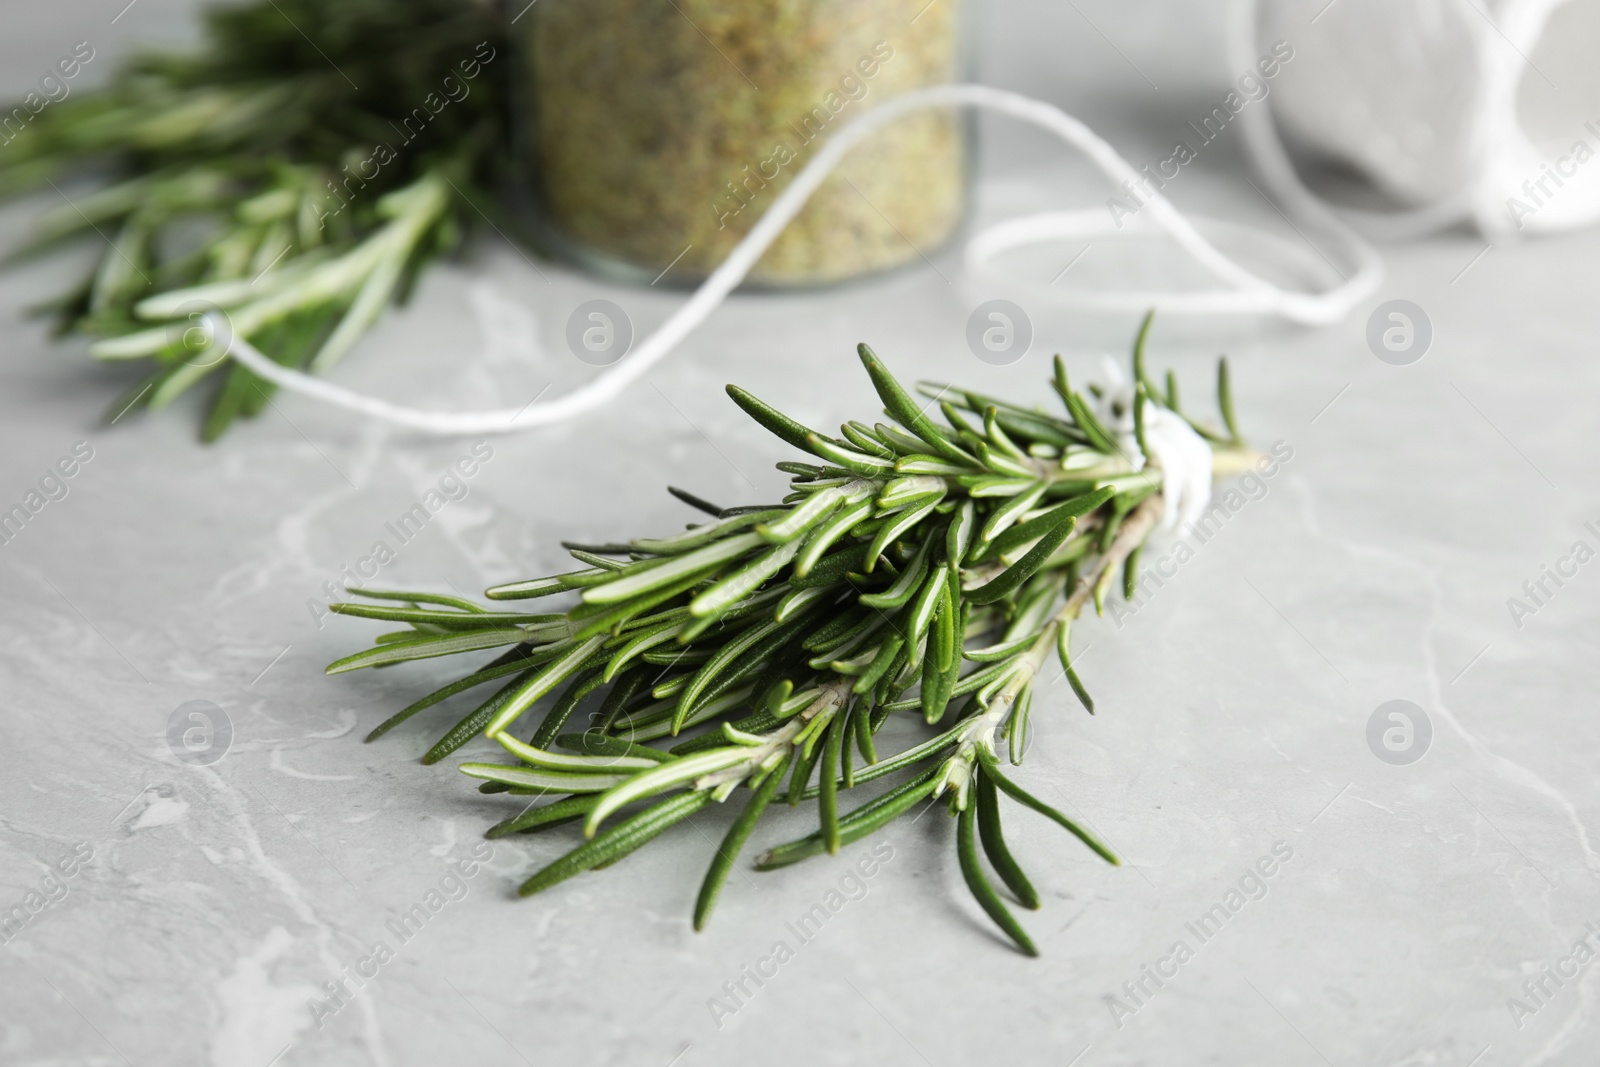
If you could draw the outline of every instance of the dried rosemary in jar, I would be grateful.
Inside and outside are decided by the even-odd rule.
[[[694,280],[715,267],[833,132],[875,103],[911,89],[948,82],[957,75],[959,0],[620,0],[540,0],[526,18],[528,147],[535,158],[541,211],[555,241],[588,265],[616,274]],[[945,241],[959,221],[965,201],[966,124],[952,114],[929,112],[905,116],[853,150],[761,260],[751,278],[768,286],[828,283],[906,263]]]

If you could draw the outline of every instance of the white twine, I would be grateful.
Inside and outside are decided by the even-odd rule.
[[[1082,152],[1116,184],[1143,180],[1139,172],[1085,124],[1049,103],[983,85],[949,85],[913,91],[892,99],[848,122],[821,148],[728,256],[676,311],[629,355],[593,380],[561,396],[521,407],[456,413],[415,409],[363,394],[275,363],[241,337],[233,337],[226,354],[275,385],[352,412],[435,435],[474,435],[512,432],[569,420],[607,404],[661,361],[732,292],[849,150],[877,130],[910,113],[940,108],[973,107],[1004,114],[1041,127]],[[1152,190],[1132,228],[1163,231],[1224,286],[1201,292],[1088,292],[1066,295],[1063,302],[1104,309],[1144,310],[1152,306],[1177,314],[1266,314],[1304,325],[1325,325],[1341,320],[1376,288],[1383,268],[1374,250],[1315,204],[1295,206],[1320,222],[1350,271],[1342,282],[1318,293],[1282,289],[1223,255],[1161,193]],[[1121,233],[1107,211],[1051,212],[1000,224],[975,235],[965,251],[968,265],[982,270],[1000,252],[1042,241]],[[212,336],[228,336],[214,313],[207,316]]]
[[[1154,403],[1146,403],[1144,413],[1144,437],[1150,465],[1162,471],[1163,491],[1163,514],[1157,528],[1164,533],[1195,524],[1209,507],[1213,477],[1212,448],[1181,415]],[[1143,470],[1148,460],[1138,445],[1134,411],[1136,388],[1119,363],[1107,355],[1103,362],[1104,384],[1096,404],[1096,416],[1116,435],[1119,450],[1130,460],[1134,470]]]
[[[1390,212],[1331,205],[1305,187],[1292,167],[1267,108],[1252,108],[1240,115],[1248,157],[1271,191],[1294,206],[1293,213],[1328,226],[1345,226],[1378,240],[1397,241],[1426,236],[1465,222],[1476,226],[1485,236],[1497,239],[1525,230],[1531,233],[1564,231],[1600,222],[1600,191],[1568,192],[1554,209],[1519,220],[1509,215],[1507,197],[1523,197],[1521,183],[1531,175],[1537,179],[1545,155],[1532,141],[1518,112],[1519,91],[1537,47],[1554,12],[1572,0],[1450,0],[1430,5],[1391,4],[1391,0],[1368,0],[1364,7],[1339,9],[1330,18],[1372,19],[1374,11],[1392,11],[1421,21],[1455,16],[1472,36],[1472,54],[1457,57],[1472,67],[1472,83],[1463,90],[1469,104],[1461,137],[1474,148],[1467,158],[1453,162],[1461,168],[1455,190],[1426,202]],[[1259,40],[1258,6],[1317,13],[1309,25],[1333,4],[1295,0],[1233,0],[1227,37],[1232,70],[1250,70]],[[1313,146],[1337,158],[1348,157],[1350,147],[1313,126],[1301,132]],[[1395,172],[1387,154],[1355,161],[1360,169],[1376,179]],[[1455,120],[1443,114],[1413,116],[1415,124],[1445,126]],[[1381,46],[1368,50],[1358,38],[1349,48],[1360,49],[1376,63],[1391,54]],[[1370,32],[1395,37],[1394,25],[1378,24]],[[1371,82],[1374,95],[1385,91],[1381,79]],[[1440,139],[1455,131],[1435,129]],[[1451,164],[1436,160],[1436,170]]]

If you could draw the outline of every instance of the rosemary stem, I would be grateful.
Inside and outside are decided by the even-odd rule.
[[[956,751],[947,760],[934,791],[935,797],[950,789],[955,791],[954,807],[959,811],[966,808],[980,746],[992,755],[995,751],[995,736],[1013,710],[1020,695],[1032,685],[1055,643],[1061,627],[1071,624],[1099,588],[1115,575],[1133,551],[1143,544],[1161,516],[1164,504],[1160,493],[1143,501],[1129,514],[1095,568],[1079,579],[1064,603],[1028,649],[1005,684],[990,698],[988,706],[962,731]]]
[[[1164,497],[1157,493],[1139,505],[1128,515],[1096,568],[1091,573],[1081,577],[1063,605],[1041,635],[1035,646],[1048,649],[1053,643],[1060,626],[1069,624],[1077,618],[1086,602],[1114,575],[1134,550],[1144,543],[1163,511]]]
[[[796,739],[810,723],[820,716],[836,714],[849,698],[853,678],[842,677],[821,687],[821,691],[811,703],[782,726],[763,737],[763,743],[750,747],[750,757],[732,767],[706,775],[692,783],[695,790],[724,790],[717,797],[725,797],[737,784],[784,759],[796,746]]]

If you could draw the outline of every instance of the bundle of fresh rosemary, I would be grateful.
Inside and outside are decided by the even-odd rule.
[[[1001,836],[999,793],[1054,820],[1112,863],[1112,853],[1069,818],[1027,792],[1000,768],[999,744],[1019,763],[1036,681],[1053,653],[1085,708],[1094,707],[1071,663],[1071,625],[1087,603],[1099,608],[1118,575],[1132,589],[1138,553],[1162,514],[1163,471],[1143,464],[1145,418],[1154,404],[1182,418],[1172,377],[1163,392],[1143,372],[1147,320],[1135,346],[1132,394],[1090,398],[1072,388],[1058,356],[1053,385],[1067,412],[1063,418],[950,387],[923,387],[945,416],[936,422],[863,344],[859,354],[893,423],[847,422],[836,438],[807,429],[738,387],[727,390],[741,409],[813,460],[778,464],[794,478],[782,504],[720,509],[677,489],[674,494],[714,517],[678,535],[605,545],[566,545],[582,569],[488,589],[492,602],[577,594],[575,606],[547,615],[489,609],[456,596],[352,589],[383,604],[335,603],[334,612],[410,625],[329,666],[329,674],[494,648],[508,649],[483,667],[411,704],[373,731],[369,741],[457,693],[508,679],[443,735],[422,760],[434,764],[481,734],[500,744],[514,763],[464,762],[483,792],[527,797],[526,806],[487,831],[491,838],[580,820],[588,840],[527,879],[524,896],[622,857],[695,812],[746,787],[749,797],[710,865],[693,914],[702,927],[733,864],[773,797],[817,801],[818,830],[760,854],[758,869],[779,868],[867,836],[927,799],[949,793],[961,871],[980,905],[1025,953],[1036,951],[978,863],[979,842],[1003,884],[1028,908],[1040,900]],[[1211,447],[1213,470],[1226,473],[1252,458],[1235,430],[1225,361],[1218,368],[1223,430],[1189,421]],[[879,756],[874,735],[895,712],[918,714],[939,732],[897,754]],[[841,812],[841,794],[893,774],[902,781],[852,810]],[[526,742],[511,734],[517,722],[547,695],[556,697]],[[1131,403],[1132,441],[1095,414],[1126,416]],[[570,731],[572,717],[592,698],[585,728]],[[690,733],[665,750],[652,743]]]
[[[260,412],[274,387],[224,358],[225,347],[201,318],[208,312],[277,361],[296,368],[326,369],[345,353],[391,299],[404,298],[422,265],[453,248],[490,202],[482,194],[507,143],[505,78],[510,64],[498,5],[470,0],[266,0],[206,12],[208,46],[194,56],[154,55],[135,60],[104,90],[69,97],[33,113],[19,105],[0,128],[0,196],[52,185],[65,201],[39,221],[35,239],[12,260],[83,237],[106,245],[84,282],[42,310],[54,314],[59,330],[93,334],[92,354],[106,360],[154,360],[152,372],[111,408],[113,418],[137,406],[160,408],[205,378],[217,383],[202,435],[213,440],[236,418]],[[79,175],[109,175],[108,185],[71,198],[58,182]]]

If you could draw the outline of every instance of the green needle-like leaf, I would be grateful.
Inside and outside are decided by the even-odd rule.
[[[796,758],[793,762],[786,797],[787,802],[791,807],[797,805],[805,797],[815,797],[817,793],[807,789],[811,776],[822,756],[821,748],[802,748],[795,749]]]
[[[1016,523],[1022,516],[1036,507],[1049,486],[1042,483],[1035,487],[1018,494],[992,513],[981,532],[979,538],[980,542],[989,542]]]
[[[1005,884],[1025,907],[1036,910],[1041,906],[1038,895],[1011,853],[1004,839],[996,789],[992,779],[980,772],[975,777],[975,802],[980,839],[988,859]]]
[[[563,793],[602,793],[617,786],[621,780],[621,776],[609,774],[576,774],[518,765],[507,765],[469,762],[460,765],[460,771],[467,776],[523,787]]]
[[[520,814],[501,821],[485,831],[485,837],[493,839],[573,821],[584,816],[599,799],[595,795],[572,797],[542,806],[530,806]]]
[[[1095,710],[1093,700],[1072,665],[1070,653],[1070,625],[1064,621],[1060,626],[1057,636],[1057,649],[1060,663],[1074,693],[1088,712],[1093,715]]]
[[[1073,395],[1064,361],[1060,354],[1053,355],[1052,364],[1053,373],[1051,384],[1060,399],[1068,407],[1069,415],[1071,411],[1070,399]]]
[[[461,611],[482,614],[488,616],[493,614],[486,609],[464,598],[443,594],[381,590],[369,587],[347,587],[346,591],[352,594],[374,599],[397,601],[408,604],[434,604],[455,608]],[[335,610],[354,605],[330,605],[330,610]],[[552,616],[541,616],[540,619],[548,619]]]
[[[1219,408],[1226,428],[1233,442],[1240,442],[1244,439],[1237,428],[1228,362],[1225,356],[1218,361],[1218,381],[1217,385]]]
[[[837,487],[831,487],[815,494],[802,503],[794,507],[782,518],[759,525],[756,531],[773,544],[786,544],[799,537],[838,508],[846,499],[844,491]]]
[[[412,640],[392,642],[336,661],[325,668],[325,674],[334,675],[364,668],[384,666],[397,663],[522,643],[530,637],[526,631],[515,628],[499,628],[441,635],[422,635]]]
[[[981,869],[974,838],[975,806],[969,804],[958,816],[957,849],[960,867],[967,886],[985,912],[1016,944],[1023,954],[1036,957],[1039,953],[1029,937],[995,892]]]
[[[552,691],[591,659],[604,642],[601,637],[594,637],[582,643],[575,645],[561,656],[546,665],[524,683],[498,710],[485,729],[485,733],[491,736],[507,728],[538,700]]]
[[[1142,382],[1136,385],[1133,404],[1135,441],[1141,456],[1145,457],[1147,461],[1151,455],[1145,436],[1145,405],[1151,401],[1151,395]]]
[[[1156,312],[1152,309],[1145,314],[1138,329],[1132,350],[1133,379],[1135,387],[1143,385],[1151,396],[1159,395],[1159,391],[1150,377],[1146,367],[1146,350],[1149,336]]]
[[[940,498],[935,497],[928,500],[923,504],[890,517],[869,543],[865,559],[864,569],[869,572],[873,570],[886,548],[894,541],[926,519],[940,503]]]
[[[764,778],[739,816],[730,827],[720,845],[702,883],[696,902],[692,925],[696,931],[702,930],[709,918],[728,875],[752,832],[783,781],[784,774],[793,759],[792,755]]]
[[[885,638],[876,655],[867,669],[858,679],[853,689],[856,694],[865,694],[872,690],[889,671],[905,644],[904,638],[898,634],[891,634]]]
[[[650,769],[658,766],[666,760],[631,755],[595,754],[572,755],[548,750],[537,745],[526,744],[503,733],[496,736],[496,740],[511,754],[529,765],[541,769],[566,773],[609,774],[626,774],[632,771]],[[640,751],[649,751],[640,746],[633,746]]]
[[[830,548],[871,515],[874,505],[872,500],[866,499],[846,506],[811,531],[795,560],[795,574],[802,578],[808,575]]]
[[[792,540],[769,550],[730,576],[720,580],[709,589],[695,598],[689,605],[690,614],[701,618],[717,614],[753,593],[788,564],[799,551],[800,543]]]
[[[524,882],[519,889],[519,896],[531,896],[575,875],[599,866],[613,863],[640,847],[673,825],[702,808],[711,801],[710,795],[703,792],[690,792],[667,799],[635,815],[555,861]]]
[[[670,559],[646,561],[642,564],[637,564],[608,581],[587,588],[582,595],[585,602],[593,604],[614,604],[652,591],[675,581],[712,570],[764,542],[758,534],[751,533],[733,536]]]
[[[873,477],[886,474],[896,469],[893,461],[878,455],[860,452],[833,443],[813,433],[808,439],[808,449],[815,454],[851,472],[864,477]]]
[[[610,789],[591,812],[585,824],[585,836],[593,836],[603,822],[610,814],[631,802],[675,788],[702,776],[726,769],[749,759],[748,751],[734,747],[718,749],[674,760],[633,775]]]
[[[855,742],[861,757],[871,766],[879,763],[875,747],[871,725],[871,718],[865,705],[857,703],[852,719],[852,723]],[[855,771],[850,786],[868,779],[864,776],[868,771]]]
[[[1093,699],[1073,667],[1067,667],[1065,673],[1069,684],[1082,705],[1092,716],[1095,712],[1095,707]]]
[[[905,614],[903,626],[908,646],[918,646],[932,624],[936,610],[945,602],[949,572],[943,568],[935,568],[930,574]]]
[[[841,713],[829,724],[823,747],[819,781],[819,819],[826,848],[830,854],[836,854],[840,847],[840,832],[837,805],[837,782],[846,717]]]
[[[718,518],[724,509],[686,490],[672,486],[667,486],[669,494],[697,509]]]
[[[975,503],[970,497],[957,509],[946,530],[945,549],[947,564],[956,571],[966,560],[968,551],[974,537],[977,526]]]
[[[364,740],[370,742],[375,740],[421,711],[433,706],[454,695],[492,680],[525,671],[538,663],[540,659],[525,654],[519,649],[517,658],[492,665],[447,685],[424,697],[403,709],[371,731]]]
[[[977,460],[952,443],[922,411],[913,397],[904,389],[865,343],[858,346],[858,354],[889,414],[929,446],[939,455],[958,464],[977,466]]]
[[[880,610],[893,610],[904,606],[922,586],[929,562],[931,543],[924,543],[910,562],[890,587],[880,593],[864,594],[858,598],[861,605]]]
[[[667,762],[674,758],[671,754],[592,731],[579,734],[562,734],[556,740],[557,745],[572,751],[595,756],[618,757],[641,759],[657,763]]]
[[[995,756],[980,745],[977,754],[984,771],[1002,791],[1024,805],[1058,823],[1113,866],[1120,866],[1120,861],[1109,848],[1058,810],[1035,797],[1004,775]]]
[[[770,621],[751,626],[719,649],[706,663],[697,670],[689,684],[682,690],[672,721],[673,734],[677,733],[687,721],[691,714],[719,677],[726,675],[742,658],[769,646],[780,644],[806,624],[809,616],[801,615],[784,622]]]
[[[789,445],[807,452],[811,451],[810,437],[821,437],[813,431],[762,401],[747,390],[731,384],[726,387],[727,395],[747,414],[758,423]]]
[[[600,667],[594,667],[576,675],[568,687],[548,712],[530,739],[530,744],[539,749],[547,748],[554,742],[580,703],[604,682]],[[494,735],[503,745],[515,741],[502,732]]]
[[[484,592],[487,599],[495,600],[528,599],[557,594],[572,589],[566,580],[576,576],[598,576],[605,573],[596,569],[582,571],[490,587]]]
[[[527,681],[536,672],[530,670],[512,680],[458,722],[424,755],[421,762],[426,765],[434,764],[455,751],[480,734],[495,714]]]
[[[902,815],[931,794],[936,780],[937,768],[933,768],[840,819],[840,845],[849,844],[876,831]],[[766,871],[790,865],[827,851],[826,835],[820,832],[769,850],[756,859],[756,869]]]
[[[1012,595],[1043,566],[1073,531],[1076,521],[1075,517],[1068,515],[1059,520],[1044,534],[1030,551],[1013,565],[979,588],[963,591],[963,599],[980,606],[995,603]]]

